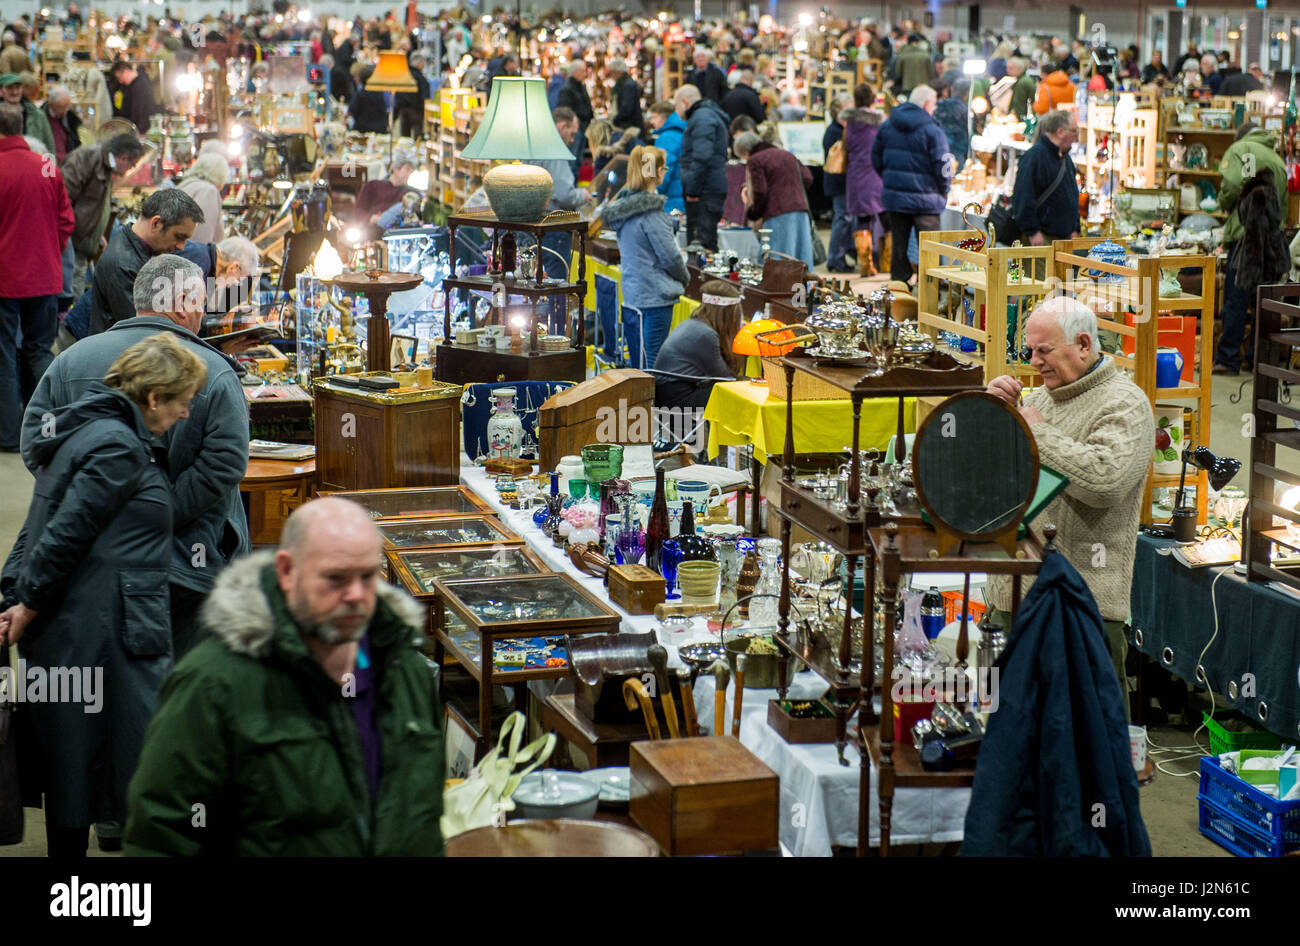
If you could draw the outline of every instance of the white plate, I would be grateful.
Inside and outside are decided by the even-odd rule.
[[[602,804],[627,805],[630,797],[630,768],[626,766],[615,766],[589,770],[580,774],[599,786],[599,800]]]

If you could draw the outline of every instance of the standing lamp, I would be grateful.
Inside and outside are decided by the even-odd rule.
[[[1195,541],[1197,511],[1195,507],[1185,507],[1183,503],[1187,468],[1190,462],[1197,469],[1205,470],[1209,475],[1209,486],[1216,491],[1222,490],[1241,468],[1241,461],[1233,458],[1217,456],[1205,446],[1185,448],[1182,454],[1182,467],[1179,487],[1173,512],[1173,524],[1174,538],[1181,542]]]
[[[512,162],[492,168],[483,178],[484,191],[498,221],[513,223],[535,223],[541,220],[553,189],[553,179],[545,169],[522,161],[551,160],[572,160],[573,156],[556,129],[547,98],[544,80],[540,78],[498,77],[493,80],[487,111],[475,135],[462,151],[462,157],[471,160],[502,160]]]
[[[418,92],[418,86],[410,71],[405,54],[399,51],[384,51],[379,53],[379,61],[365,86],[366,91],[374,91],[395,93],[389,105],[390,149],[389,160],[391,164],[394,146],[395,126],[395,94],[400,92],[413,93]]]
[[[987,69],[987,62],[983,59],[971,59],[965,61],[963,65],[963,74],[971,80],[971,85],[967,92],[968,146],[964,162],[973,159],[973,146],[971,142],[973,135],[974,93],[974,78],[985,74]]]

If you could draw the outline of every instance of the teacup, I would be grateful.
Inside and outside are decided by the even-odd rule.
[[[676,484],[678,500],[690,500],[694,505],[696,510],[702,513],[709,506],[714,505],[713,499],[715,495],[720,499],[723,491],[717,485],[701,481],[679,479]]]
[[[680,534],[684,507],[684,502],[680,500],[668,501],[669,531],[671,536],[676,536]]]

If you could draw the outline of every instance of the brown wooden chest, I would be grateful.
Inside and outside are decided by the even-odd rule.
[[[634,369],[613,369],[549,397],[539,409],[538,432],[541,470],[554,470],[564,455],[580,455],[581,447],[595,443],[648,444],[653,442],[655,432],[653,411],[655,384],[652,375]]]
[[[775,848],[779,843],[779,781],[776,774],[733,737],[711,736],[634,743],[630,749],[630,815],[635,823],[654,838],[668,855],[713,855]]]
[[[664,602],[666,595],[666,581],[651,568],[640,564],[611,566],[609,576],[609,600],[629,614],[640,615],[653,613],[655,606]]]

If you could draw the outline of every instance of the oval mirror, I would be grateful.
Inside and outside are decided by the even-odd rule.
[[[1026,423],[1017,411],[998,398],[983,391],[961,393],[940,403],[924,420],[917,434],[912,456],[915,487],[919,501],[937,528],[969,541],[987,541],[1018,526],[1037,489],[1039,465],[1036,445]]]

